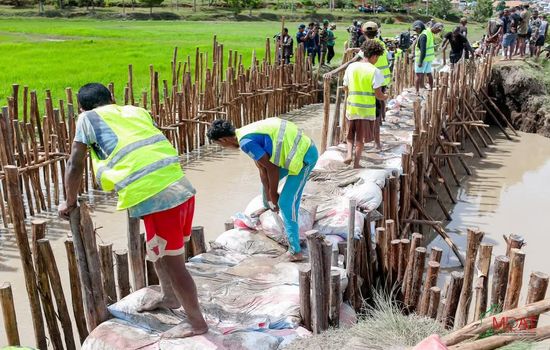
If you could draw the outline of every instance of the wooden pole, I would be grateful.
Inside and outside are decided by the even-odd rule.
[[[81,345],[88,335],[88,332],[86,322],[84,310],[82,289],[80,279],[74,244],[72,239],[65,240],[65,245],[68,262],[69,277],[71,288],[71,294],[73,313],[80,339]]]
[[[457,309],[464,278],[464,274],[461,272],[453,271],[451,274],[451,279],[448,290],[446,296],[445,306],[443,310],[442,317],[442,322],[444,326],[448,329],[452,329],[454,322],[455,316]]]
[[[406,302],[409,298],[410,288],[412,283],[414,263],[414,255],[417,247],[420,247],[423,237],[420,233],[413,233],[411,242],[410,243],[410,248],[408,256],[408,260],[406,269],[404,277],[403,290],[403,294]]]
[[[32,260],[31,252],[28,241],[28,237],[24,222],[24,217],[25,213],[22,196],[19,183],[19,172],[16,166],[9,165],[4,167],[10,212],[22,263],[26,287],[30,305],[36,345],[39,349],[45,349],[47,345],[41,306],[39,298],[35,271]]]
[[[62,286],[61,280],[54,255],[48,239],[41,239],[37,241],[41,258],[45,264],[48,272],[48,275],[53,293],[56,300],[57,309],[62,327],[65,341],[65,348],[71,350],[76,348],[71,321]]]
[[[488,283],[490,266],[492,251],[493,246],[485,243],[481,243],[479,251],[478,262],[477,266],[478,272],[478,278],[475,289],[476,300],[475,304],[474,313],[474,320],[480,319],[487,309],[488,291]]]
[[[145,277],[143,249],[141,244],[140,233],[140,224],[139,219],[128,216],[128,241],[129,257],[133,278],[133,282],[134,290],[138,290],[146,286]]]
[[[115,303],[117,299],[114,274],[112,243],[108,243],[106,244],[99,244],[99,253],[101,270],[103,290],[106,301],[108,305]]]
[[[397,281],[400,283],[404,282],[403,281],[409,258],[410,244],[410,240],[408,239],[401,239],[400,241],[399,252],[399,257],[398,274]]]
[[[159,280],[154,264],[150,259],[146,258],[146,268],[147,282],[147,286],[155,285],[159,285]]]
[[[323,115],[324,115],[321,140],[321,147],[320,152],[322,153],[326,150],[327,146],[327,140],[329,132],[330,112],[330,97],[331,93],[330,88],[331,79],[325,77],[323,80],[324,101],[323,99]]]
[[[116,273],[118,289],[118,296],[119,300],[125,297],[130,294],[129,268],[128,259],[128,253],[126,249],[115,251]]]
[[[510,270],[508,280],[508,285],[504,301],[504,305],[503,310],[509,310],[517,307],[521,290],[522,284],[524,263],[525,261],[525,253],[518,249],[512,247],[510,254]]]
[[[86,203],[80,203],[80,207],[70,212],[70,223],[73,236],[75,251],[84,302],[86,319],[87,319],[88,331],[92,331],[101,323],[109,318],[109,315],[103,295],[99,258],[97,252],[95,237],[95,233]]]
[[[435,261],[428,261],[428,269],[423,289],[422,293],[422,297],[420,303],[419,314],[422,315],[428,316],[428,311],[430,304],[431,288],[437,286],[437,280],[440,267],[439,263]]]
[[[332,245],[325,238],[322,234],[315,230],[306,232],[309,254],[309,259],[311,266],[312,305],[312,329],[315,335],[329,328],[329,323],[330,278],[331,266],[330,262]]]
[[[443,250],[441,248],[437,247],[432,247],[430,253],[430,261],[434,261],[440,263],[441,263],[441,259]]]
[[[311,269],[309,266],[305,269],[299,271],[299,281],[300,303],[300,313],[304,327],[311,331],[311,285]]]
[[[426,248],[422,247],[419,247],[415,249],[413,261],[412,280],[410,291],[407,293],[409,297],[406,301],[408,308],[411,312],[415,310],[419,299],[421,290],[422,282],[422,278],[424,270],[426,253]]]
[[[346,298],[351,302],[352,307],[356,308],[360,306],[359,304],[358,289],[357,271],[355,271],[355,224],[355,220],[356,200],[349,200],[349,216],[347,238],[346,266],[346,270],[348,279],[348,286],[346,292]]]
[[[530,345],[518,345],[518,348],[523,348],[523,346],[534,349],[538,348],[537,342],[550,338],[550,326],[546,326],[526,331],[525,334],[497,335],[474,341],[455,345],[448,348],[450,350],[485,350],[502,348],[506,345],[516,342],[525,342]]]
[[[510,263],[510,259],[504,255],[500,255],[495,258],[494,265],[494,269],[492,286],[491,295],[491,308],[499,310],[503,310],[504,303],[508,282],[509,269]]]
[[[464,279],[457,311],[454,323],[455,328],[460,328],[467,324],[470,305],[472,297],[472,287],[475,270],[475,261],[481,240],[482,240],[484,233],[477,229],[469,229],[467,231],[467,244],[466,261],[464,269]]]
[[[342,296],[341,287],[341,276],[339,271],[331,271],[331,284],[330,307],[330,315],[329,313],[330,326],[335,327],[339,327],[339,323],[340,323],[339,319],[341,300]]]
[[[193,256],[194,256],[207,252],[204,233],[204,227],[202,226],[196,226],[192,228],[191,240],[190,241],[192,248]]]
[[[525,243],[523,237],[519,235],[515,234],[510,234],[508,237],[504,236],[503,237],[505,240],[507,244],[506,256],[510,257],[510,253],[512,248],[521,249]]]
[[[526,304],[530,304],[544,299],[547,291],[549,280],[549,275],[545,273],[539,272],[538,271],[531,273],[529,283],[528,289],[527,293]],[[532,320],[534,321],[533,328],[536,328],[538,321],[538,315]]]
[[[2,311],[5,331],[7,339],[6,346],[21,346],[20,341],[19,334],[17,326],[17,321],[14,304],[13,296],[11,286],[9,283],[5,282],[0,286],[0,303],[2,307]]]
[[[437,317],[437,315],[439,307],[441,291],[439,287],[434,286],[430,288],[429,306],[428,307],[427,316],[435,320]]]
[[[544,300],[502,312],[491,317],[486,317],[480,320],[471,323],[461,329],[455,331],[443,337],[442,338],[442,342],[447,346],[454,345],[477,336],[477,335],[482,334],[493,328],[495,318],[498,321],[505,319],[514,320],[524,319],[550,311],[550,299],[544,299]]]

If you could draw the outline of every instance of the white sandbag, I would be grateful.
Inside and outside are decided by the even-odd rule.
[[[318,214],[313,228],[326,235],[338,235],[345,239],[347,238],[349,219],[349,200],[345,197],[339,197],[324,206],[324,208],[319,207]],[[355,226],[354,235],[358,240],[362,235],[364,223],[364,216],[360,211],[355,211]]]
[[[361,169],[357,174],[357,176],[361,178],[361,179],[364,183],[371,182],[375,182],[378,187],[382,188],[385,186],[385,182],[386,178],[388,175],[387,171],[383,169]]]
[[[264,234],[276,242],[285,246],[289,246],[288,237],[285,230],[283,220],[280,214],[275,213],[270,210],[263,213],[259,218],[260,224],[260,228]],[[299,211],[298,220],[300,240],[301,241],[305,240],[305,233],[313,228],[313,226],[315,219],[315,210],[309,210],[300,206]]]
[[[234,227],[240,229],[248,229],[257,230],[260,223],[258,217],[251,217],[251,216],[244,213],[238,213],[234,214],[231,218],[233,221]]]
[[[333,170],[339,168],[345,167],[347,166],[343,163],[345,159],[345,153],[337,147],[331,147],[327,149],[324,153],[320,155],[318,160],[314,169],[319,170]]]
[[[250,255],[259,254],[273,255],[277,256],[282,254],[286,251],[282,246],[278,244],[264,235],[257,232],[248,230],[233,229],[223,233],[219,236],[216,239],[211,245],[214,248],[219,248],[226,249],[241,253]]]
[[[357,206],[368,211],[371,211],[379,207],[382,201],[382,190],[376,183],[372,182],[366,182],[360,185],[350,186],[345,189],[343,194],[346,198],[356,200]]]
[[[245,209],[243,213],[249,216],[255,212],[265,207],[264,206],[262,196],[261,194],[253,198],[249,203]]]

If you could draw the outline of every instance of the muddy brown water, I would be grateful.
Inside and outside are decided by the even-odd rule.
[[[550,267],[546,256],[550,240],[544,226],[550,203],[550,187],[547,183],[550,179],[550,140],[538,135],[523,134],[511,142],[495,134],[497,142],[487,153],[487,159],[474,159],[470,161],[474,175],[463,179],[462,186],[457,190],[459,202],[452,211],[453,220],[446,227],[462,250],[465,245],[464,231],[467,227],[476,226],[485,232],[484,240],[495,245],[494,254],[503,254],[505,247],[502,234],[516,233],[522,234],[527,242],[525,249],[527,255],[526,260],[523,291],[526,292],[529,273],[538,270],[550,272]],[[204,226],[207,241],[215,239],[223,230],[223,222],[233,214],[244,209],[251,199],[259,193],[260,185],[256,167],[247,156],[238,151],[214,151],[210,149],[204,156],[189,162],[185,167],[186,173],[197,190],[195,220],[194,224]],[[14,236],[9,232],[3,232],[0,236],[0,283],[6,281],[12,283],[20,335],[26,344],[33,346],[33,332],[21,265]],[[92,197],[94,223],[98,229],[98,242],[112,242],[114,250],[127,247],[126,228],[126,213],[114,211],[115,196],[100,194]],[[70,304],[70,296],[65,249],[63,243],[69,232],[68,223],[60,221],[53,215],[49,215],[50,222],[47,237],[51,242],[62,278],[65,295]],[[320,145],[320,131],[322,123],[322,105],[308,107],[299,112],[290,113],[288,117],[298,123],[308,135],[312,135],[316,144]],[[0,347],[6,344],[4,328],[0,326]]]

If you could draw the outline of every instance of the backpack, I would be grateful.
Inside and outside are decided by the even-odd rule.
[[[399,36],[399,48],[405,51],[406,50],[411,46],[411,39],[410,32],[406,31],[408,32],[402,32]]]

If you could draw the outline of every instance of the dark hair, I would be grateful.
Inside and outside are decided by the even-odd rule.
[[[361,49],[364,53],[364,57],[369,58],[373,56],[382,56],[384,53],[384,47],[376,40],[368,39],[362,44]]]
[[[85,111],[93,110],[95,108],[110,104],[112,103],[112,97],[111,93],[108,88],[103,85],[99,83],[88,83],[80,88],[77,94],[77,99],[79,104],[81,108]]]
[[[207,135],[209,139],[214,141],[218,140],[223,137],[235,136],[235,128],[230,121],[222,119],[218,119],[213,121],[210,127],[207,132]]]
[[[288,28],[284,27],[286,28],[283,28],[283,32],[289,33],[288,32]]]

